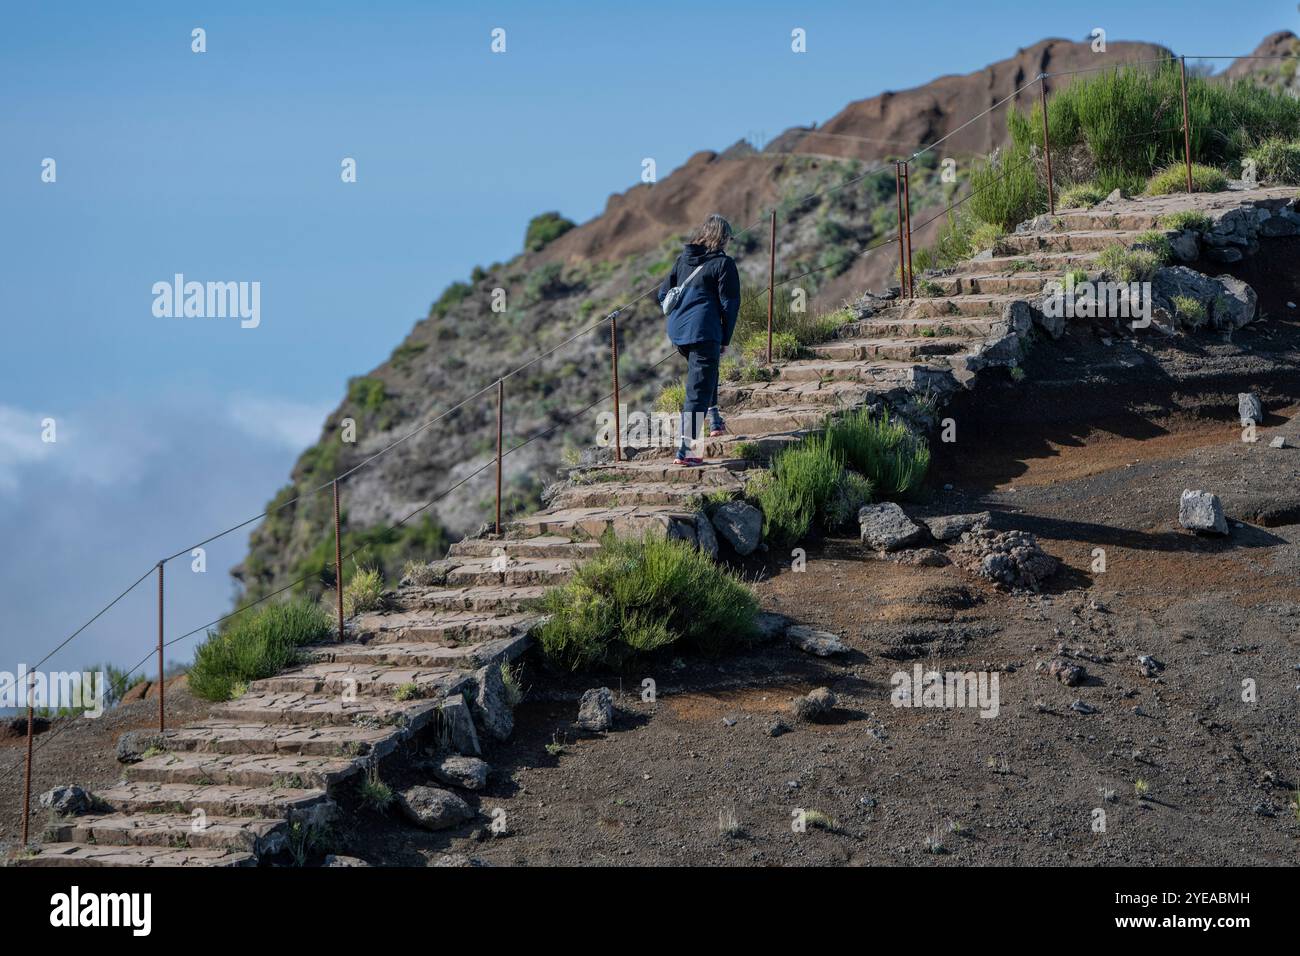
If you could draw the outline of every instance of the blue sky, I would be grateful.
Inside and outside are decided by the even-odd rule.
[[[447,283],[519,251],[528,217],[553,208],[580,222],[602,211],[608,196],[637,182],[643,156],[655,157],[661,177],[696,151],[830,117],[848,101],[982,67],[1048,35],[1080,39],[1098,25],[1113,39],[1147,39],[1190,54],[1247,53],[1270,31],[1298,27],[1295,2],[1211,2],[967,2],[528,3],[67,3],[7,5],[0,16],[0,258],[6,311],[0,365],[0,593],[7,615],[0,637],[0,671],[56,643],[159,557],[260,510],[352,377],[382,362]],[[179,272],[192,279],[261,282],[261,325],[241,330],[237,321],[156,318],[151,287]],[[177,567],[169,582],[170,636],[221,614],[232,599],[227,570],[244,552],[242,531],[210,550],[205,576]],[[88,631],[58,660],[71,667],[104,656],[126,665],[145,655],[152,637],[152,592],[145,588]],[[807,30],[808,53],[792,55],[788,37],[795,26]],[[357,160],[358,183],[339,181],[343,157]],[[41,419],[55,418],[58,442],[40,442]],[[488,50],[494,27],[506,29],[506,54]],[[206,29],[207,53],[190,52],[194,27]],[[57,183],[41,182],[41,162],[57,162]]]

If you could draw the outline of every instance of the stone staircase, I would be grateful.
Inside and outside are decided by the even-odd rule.
[[[445,560],[431,565],[431,584],[403,583],[383,610],[349,621],[345,642],[310,648],[310,662],[252,685],[240,698],[214,707],[209,720],[166,732],[158,743],[163,749],[127,766],[123,782],[96,795],[109,810],[54,822],[27,865],[245,866],[285,851],[293,826],[327,819],[340,791],[433,722],[459,740],[461,751],[479,749],[472,713],[485,728],[500,726],[486,714],[497,666],[523,653],[540,618],[535,603],[598,549],[601,535],[667,534],[716,552],[717,538],[700,508],[706,497],[740,495],[747,475],[782,448],[821,428],[828,415],[867,404],[915,412],[918,401],[933,411],[955,389],[972,384],[981,368],[1018,362],[1020,341],[1037,321],[1024,306],[1071,269],[1094,273],[1098,252],[1114,242],[1130,242],[1169,213],[1194,208],[1217,220],[1248,219],[1269,235],[1286,234],[1297,192],[1288,188],[1124,201],[1037,219],[956,270],[925,278],[939,294],[908,300],[864,296],[855,321],[799,359],[776,365],[770,381],[722,385],[720,396],[730,433],[700,442],[708,464],[686,469],[671,462],[672,447],[629,449],[630,460],[615,462],[606,448],[602,460],[572,470],[566,481],[548,490],[548,508],[515,520],[501,537],[483,536],[458,542]],[[196,829],[199,810],[207,824]]]

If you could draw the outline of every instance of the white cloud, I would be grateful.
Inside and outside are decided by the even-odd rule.
[[[19,490],[25,476],[38,476],[43,482],[56,478],[104,486],[136,481],[143,471],[146,459],[159,448],[158,439],[141,421],[100,408],[90,413],[79,411],[42,413],[7,405],[0,405],[0,491],[11,495]],[[45,440],[46,420],[52,421],[52,441]]]
[[[318,441],[323,423],[330,410],[329,406],[253,396],[239,396],[232,400],[229,410],[231,422],[247,434],[260,440],[295,451],[300,451]]]

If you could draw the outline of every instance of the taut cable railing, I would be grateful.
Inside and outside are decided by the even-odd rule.
[[[503,461],[507,456],[553,433],[604,402],[612,400],[615,429],[614,461],[623,461],[620,409],[619,348],[619,317],[657,290],[656,283],[555,345],[472,392],[332,478],[161,559],[45,655],[29,670],[26,691],[27,728],[24,767],[23,844],[29,843],[31,780],[34,757],[73,722],[69,721],[43,735],[39,746],[34,746],[34,685],[35,672],[155,574],[157,583],[157,641],[145,656],[113,683],[112,698],[116,700],[138,668],[156,655],[158,672],[158,730],[166,729],[164,649],[214,628],[279,595],[320,578],[322,571],[313,571],[214,620],[168,640],[165,636],[165,566],[170,562],[328,490],[332,494],[334,578],[338,641],[344,640],[344,562],[369,545],[359,545],[344,554],[341,515],[341,483],[401,445],[484,396],[494,396],[496,423],[496,455],[382,531],[381,537],[396,533],[405,523],[490,469],[495,468],[494,533],[504,532],[502,508]],[[837,183],[793,200],[778,202],[734,236],[744,236],[762,224],[768,223],[767,362],[771,363],[776,288],[831,268],[837,269],[883,247],[898,243],[899,299],[916,297],[912,249],[912,234],[943,218],[979,193],[979,187],[949,201],[943,211],[914,226],[911,218],[910,167],[923,156],[1038,83],[1049,212],[1056,215],[1056,200],[1048,108],[1047,79],[1156,63],[1179,64],[1182,122],[1178,128],[1144,132],[1134,139],[1182,131],[1187,191],[1192,193],[1192,131],[1188,107],[1186,57],[1173,56],[1041,74],[901,161],[883,162]],[[888,235],[841,258],[776,280],[778,211],[788,212],[828,194],[853,186],[893,168],[898,224]],[[506,381],[609,323],[611,391],[568,416],[505,448]],[[1296,60],[1297,55],[1193,57],[1197,60]],[[981,188],[989,188],[1037,158],[1033,155],[1017,164],[1008,164]],[[867,137],[811,130],[803,138],[822,136],[897,146]],[[672,350],[642,371],[645,378],[677,354]],[[760,292],[746,300],[746,305],[764,294]]]

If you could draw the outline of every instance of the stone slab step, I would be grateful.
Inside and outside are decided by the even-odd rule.
[[[940,276],[930,280],[951,295],[990,294],[1016,294],[1017,298],[1032,298],[1042,294],[1049,283],[1062,281],[1067,270],[1060,271],[1023,271],[1012,274],[985,274]]]
[[[192,814],[197,809],[211,817],[249,817],[291,820],[330,808],[333,804],[324,790],[308,788],[279,788],[124,781],[108,789],[97,791],[96,795],[120,813],[142,813],[159,812]]]
[[[493,558],[467,558],[449,573],[447,580],[449,585],[549,585],[563,582],[571,575],[578,562],[572,559],[554,558],[538,558],[510,559],[505,563]]]
[[[453,588],[439,587],[404,587],[395,592],[394,607],[403,610],[456,610],[482,612],[505,615],[524,611],[541,599],[546,589],[542,586],[515,586],[486,585]]]
[[[810,434],[817,429],[796,429],[774,434],[748,434],[737,429],[724,436],[700,439],[693,447],[696,453],[706,459],[733,457],[741,444],[747,445],[746,451],[751,454],[751,460],[761,464],[769,460],[783,449]],[[670,459],[676,454],[672,448],[661,448],[642,453],[655,457]],[[826,409],[818,409],[817,421],[825,419]],[[729,429],[732,423],[728,420]]]
[[[833,380],[824,382],[819,380],[795,380],[784,378],[770,382],[720,386],[719,391],[720,407],[727,410],[741,406],[749,408],[804,407],[810,404],[817,404],[829,411],[837,407],[850,407],[863,403],[881,390],[856,381]],[[906,378],[900,375],[897,381],[891,383],[893,388],[906,385]]]
[[[1142,231],[1095,229],[1069,232],[1043,232],[1006,235],[998,240],[993,249],[995,256],[1002,256],[1036,252],[1096,252],[1116,243],[1128,245],[1135,241]]]
[[[314,695],[390,696],[409,689],[413,699],[440,699],[462,690],[469,682],[469,676],[460,671],[446,668],[394,667],[342,662],[318,662],[291,669],[275,676],[251,682],[250,690],[255,693],[293,692]]]
[[[99,846],[116,846],[159,847],[173,849],[212,849],[231,850],[259,855],[281,849],[288,821],[281,819],[215,816],[194,817],[189,814],[138,813],[125,814],[88,815],[58,820],[47,826],[43,839],[52,843],[92,844]]]
[[[404,736],[391,727],[368,727],[349,725],[306,727],[283,724],[211,720],[164,732],[167,750],[235,754],[290,754],[316,756],[386,756]]]
[[[901,316],[901,310],[891,310],[891,314],[882,314],[858,321],[844,328],[847,335],[866,338],[881,337],[925,337],[931,333],[936,337],[985,338],[1000,330],[1003,325],[1000,313],[975,317],[967,316],[905,318]]]
[[[1092,269],[1098,255],[1097,251],[1076,251],[999,255],[992,258],[967,260],[961,267],[961,274],[993,273],[1000,274],[1009,274],[1019,271],[1062,272],[1075,267]]]
[[[815,357],[837,361],[857,361],[887,359],[901,360],[916,359],[932,355],[949,355],[968,349],[970,344],[968,337],[937,334],[903,338],[863,338],[839,339],[813,346],[810,350]]]
[[[215,705],[211,714],[219,719],[312,727],[339,726],[358,726],[400,728],[410,732],[418,731],[433,718],[438,702],[424,699],[397,701],[383,697],[359,697],[345,702],[339,694],[327,695],[294,691],[248,693],[235,700]]]
[[[469,645],[443,645],[426,641],[379,641],[363,644],[348,644],[323,647],[317,652],[319,660],[359,663],[388,666],[401,666],[427,668],[458,668],[464,670],[475,670],[493,662],[514,660],[528,648],[532,639],[525,633],[514,638]]]
[[[644,458],[639,454],[635,461],[599,466],[573,474],[574,478],[581,483],[594,485],[612,481],[646,483],[678,482],[698,486],[739,486],[740,479],[737,473],[753,467],[753,463],[742,458],[736,458],[712,462],[703,467],[685,468],[660,459]]]
[[[536,620],[536,615],[524,612],[500,614],[482,611],[442,611],[436,607],[367,613],[354,618],[350,631],[354,636],[371,641],[379,640],[424,641],[453,644],[472,644],[513,637],[522,630],[528,630]],[[317,654],[328,650],[328,644],[312,648]]]
[[[519,519],[514,523],[514,527],[525,532],[531,530],[541,533],[580,533],[596,539],[608,532],[620,537],[665,532],[676,521],[694,522],[694,513],[675,506],[628,506],[614,508],[578,508],[549,510]]]
[[[781,367],[780,381],[825,383],[842,382],[856,382],[885,387],[912,384],[916,379],[916,369],[921,368],[937,369],[946,367],[945,356],[931,356],[924,365],[912,363],[877,360],[851,361],[838,361],[827,359],[811,359],[790,361]]]
[[[55,866],[82,867],[231,867],[256,865],[256,857],[250,852],[227,849],[195,849],[129,846],[103,846],[79,843],[45,843],[36,848],[35,855],[14,861],[20,866],[48,867]]]
[[[272,786],[291,787],[295,789],[329,789],[359,772],[361,768],[359,760],[353,757],[321,756],[294,754],[233,754],[187,751],[172,751],[147,758],[126,767],[126,778],[131,781],[162,783],[182,783],[249,787]]]
[[[920,297],[910,300],[904,311],[905,316],[920,318],[925,317],[942,318],[952,316],[972,316],[1001,315],[1003,307],[1021,297],[1011,294],[973,294],[967,295],[938,296],[927,298]]]
[[[599,543],[590,541],[574,541],[564,536],[552,535],[541,535],[530,538],[517,539],[499,538],[466,539],[451,545],[448,558],[492,557],[502,553],[510,557],[531,558],[566,558],[578,560],[599,550]]]

